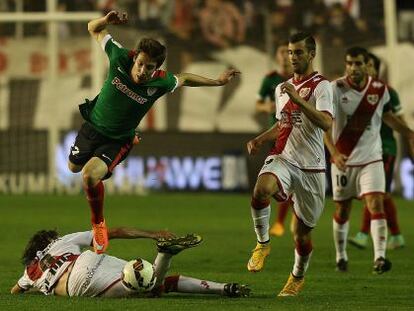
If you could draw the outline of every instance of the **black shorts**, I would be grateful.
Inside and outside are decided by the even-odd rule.
[[[85,122],[79,131],[75,141],[70,150],[69,161],[76,165],[84,165],[93,157],[97,157],[104,161],[108,167],[108,172],[104,179],[109,178],[112,174],[113,169],[126,158],[133,146],[132,139],[122,140],[118,140],[110,138],[96,131],[89,123]]]
[[[396,157],[393,155],[383,154],[383,159],[384,167],[386,182],[386,192],[389,193],[391,192],[391,186],[393,179],[394,168],[395,162]]]

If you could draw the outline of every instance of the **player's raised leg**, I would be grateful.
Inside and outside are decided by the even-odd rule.
[[[109,170],[106,163],[97,157],[92,157],[85,165],[82,171],[83,185],[91,211],[91,219],[94,235],[93,244],[95,252],[99,254],[104,252],[108,246],[108,235],[104,217],[103,215],[104,187],[102,180]]]
[[[333,236],[336,252],[336,270],[342,272],[346,272],[348,268],[348,258],[346,250],[346,246],[347,238],[349,230],[349,218],[351,207],[352,200],[341,201],[335,202],[336,210],[333,219]]]
[[[256,246],[252,253],[247,265],[248,270],[252,272],[260,272],[263,268],[265,259],[270,253],[269,221],[271,209],[270,206],[270,199],[274,193],[278,193],[278,187],[276,177],[271,174],[263,174],[258,177],[251,202],[251,212],[255,233],[256,231],[257,242]]]
[[[155,289],[162,284],[169,269],[171,264],[172,257],[177,254],[186,249],[198,246],[202,241],[202,237],[198,235],[194,234],[187,234],[186,236],[169,238],[161,238],[157,240],[157,247],[158,253],[153,265],[157,279],[155,285]]]
[[[287,282],[284,287],[281,291],[278,296],[296,296],[300,292],[304,285],[304,277],[306,272],[308,268],[313,249],[312,245],[311,236],[311,228],[304,224],[299,218],[294,229],[295,251],[295,260],[293,268]]]
[[[372,193],[370,194],[366,194],[364,197],[366,204],[371,214],[371,234],[373,242],[374,252],[374,264],[373,273],[381,274],[391,269],[391,262],[385,258],[387,239],[387,226],[386,219],[383,206],[383,193]]]

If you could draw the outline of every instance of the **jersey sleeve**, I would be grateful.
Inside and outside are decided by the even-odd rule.
[[[326,112],[330,114],[334,118],[335,114],[333,103],[333,92],[332,87],[330,82],[326,80],[322,80],[316,87],[314,91],[315,101],[316,99],[316,107],[315,105],[316,110]]]
[[[114,40],[110,34],[108,34],[102,39],[101,44],[101,46],[107,55],[110,61],[111,61],[123,56],[128,55],[128,50],[124,48],[123,47],[120,43]]]
[[[31,288],[32,287],[34,282],[30,279],[27,273],[27,270],[25,269],[23,276],[19,279],[17,283],[19,287],[25,290],[27,290]]]
[[[93,232],[91,231],[87,231],[83,232],[79,232],[66,235],[62,237],[62,241],[80,246],[81,247],[86,247],[91,245],[93,237]]]
[[[166,75],[165,80],[165,84],[166,92],[174,92],[178,85],[178,78],[174,74],[167,72]]]
[[[398,94],[394,89],[390,88],[389,87],[390,103],[390,107],[392,111],[395,115],[401,115],[402,113],[402,108]]]
[[[258,94],[258,99],[261,100],[265,100],[268,95],[269,90],[267,89],[269,88],[268,85],[267,80],[265,77],[262,81]]]
[[[280,85],[278,85],[275,90],[275,114],[276,120],[280,120],[281,118],[281,111],[279,103],[278,105],[278,100],[281,90]]]
[[[390,112],[388,111],[393,111],[392,106],[392,104],[390,100],[390,94],[387,87],[386,87],[384,92],[382,100],[384,104],[383,109],[383,113]]]

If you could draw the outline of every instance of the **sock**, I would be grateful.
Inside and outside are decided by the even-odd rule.
[[[223,294],[225,283],[220,283],[204,280],[194,278],[181,275],[174,276],[170,276],[166,278],[164,283],[165,291],[166,292],[194,293],[199,294],[216,294],[220,295]]]
[[[92,187],[84,187],[84,188],[91,212],[91,221],[93,224],[97,224],[101,223],[104,219],[103,214],[104,189],[104,186],[102,181],[98,181],[100,182],[96,185]]]
[[[284,224],[286,216],[290,206],[292,205],[292,202],[290,198],[289,200],[284,202],[280,202],[278,205],[278,211],[277,222],[281,224]]]
[[[172,259],[173,254],[163,253],[158,253],[153,265],[156,277],[157,277],[154,287],[155,288],[164,283],[164,281],[166,274],[170,267]]]
[[[340,219],[338,217],[334,216],[333,223],[333,236],[335,245],[336,253],[336,262],[337,262],[341,259],[348,261],[346,250],[347,239],[349,228],[349,221]]]
[[[360,230],[362,233],[369,234],[370,231],[371,215],[367,207],[368,206],[364,206],[363,210],[363,214],[361,230]]]
[[[384,209],[386,216],[387,224],[390,231],[391,235],[398,235],[400,234],[400,230],[397,217],[397,210],[393,200],[391,197],[385,197],[384,200]]]
[[[310,260],[312,253],[312,245],[311,241],[308,241],[305,245],[301,245],[297,244],[295,250],[295,260],[293,268],[292,273],[294,277],[303,277],[307,270],[309,265]]]
[[[270,241],[269,232],[269,228],[270,210],[271,212],[270,204],[270,200],[268,200],[261,202],[253,198],[251,204],[251,213],[257,238],[257,241],[262,243]]]
[[[384,213],[376,213],[371,215],[371,234],[373,242],[374,250],[374,260],[380,257],[385,257],[386,248],[387,240],[387,226]]]

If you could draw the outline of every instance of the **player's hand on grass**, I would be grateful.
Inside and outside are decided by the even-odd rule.
[[[153,232],[151,238],[155,240],[162,239],[170,239],[176,237],[176,235],[171,232],[170,232],[166,230],[159,230],[161,231],[157,231]]]
[[[220,85],[224,85],[226,84],[241,72],[235,69],[227,69],[221,74],[217,80],[219,81]]]
[[[286,93],[289,97],[294,103],[299,103],[301,100],[301,98],[299,94],[291,83],[287,82],[285,82],[281,85],[281,89],[282,93]]]
[[[261,141],[257,139],[253,139],[248,142],[246,146],[249,155],[253,155],[257,153],[259,151],[262,144],[262,142]]]
[[[128,22],[128,18],[127,13],[123,13],[116,11],[110,11],[105,17],[107,24],[114,24],[112,25],[124,24]]]
[[[335,164],[339,170],[344,171],[346,170],[346,162],[348,158],[347,156],[338,152],[337,152],[332,156]]]

